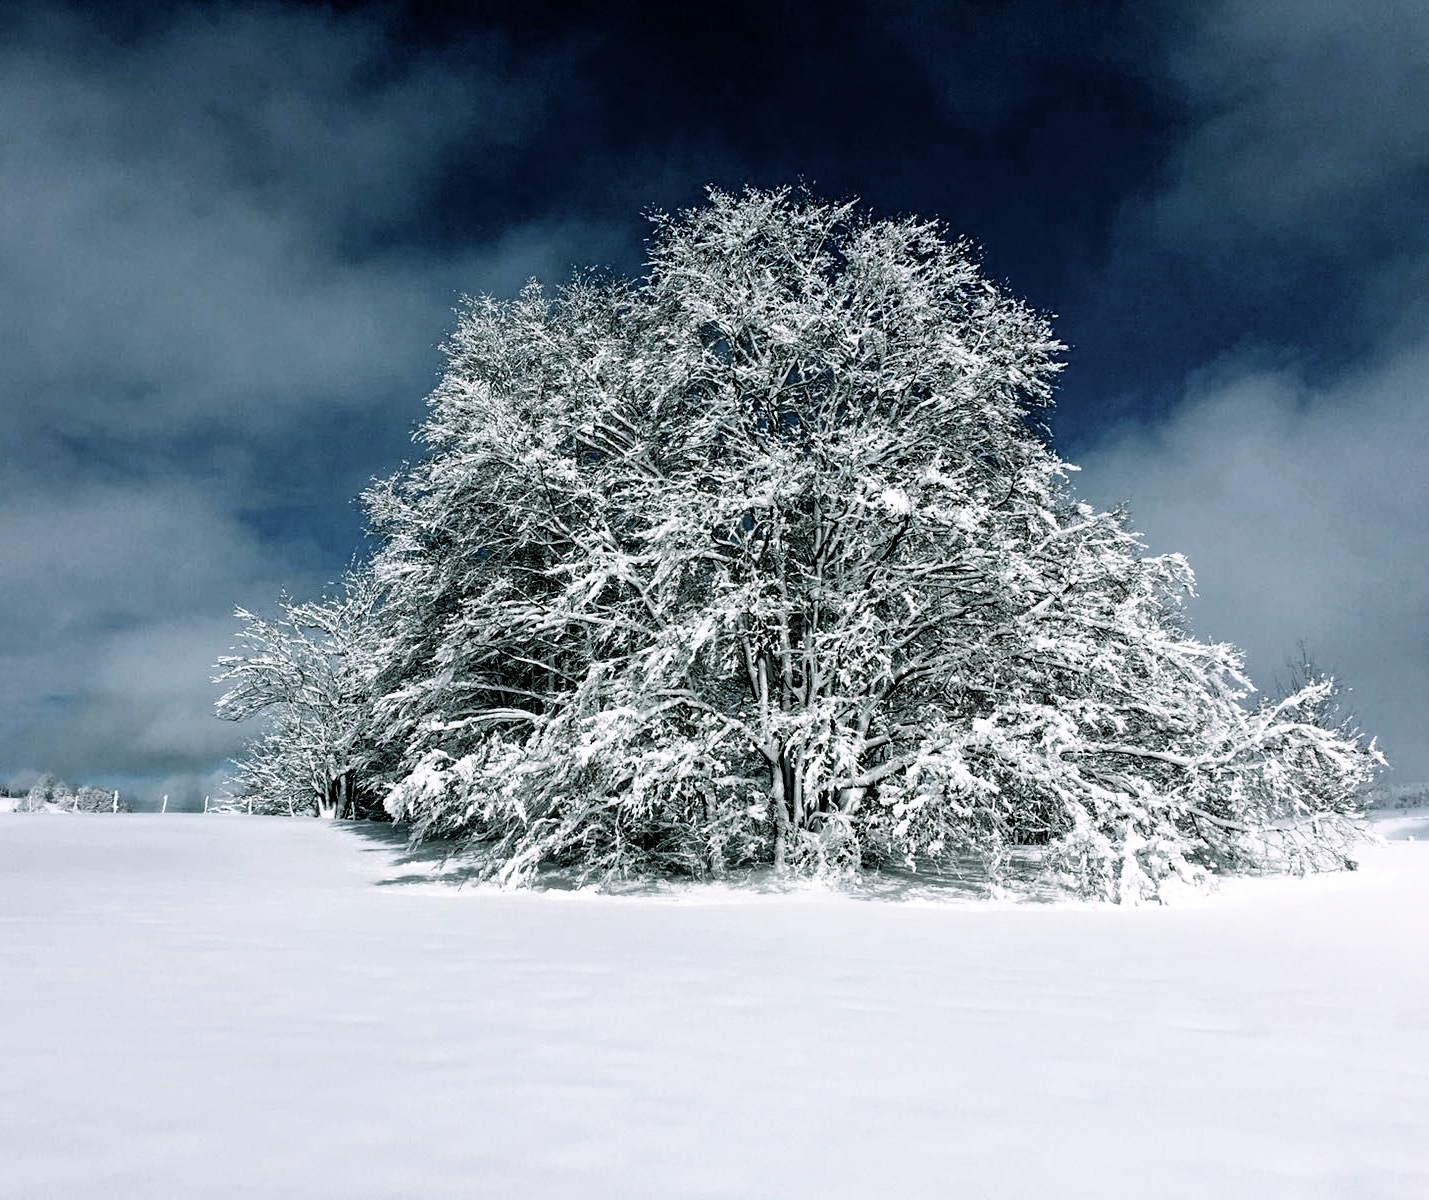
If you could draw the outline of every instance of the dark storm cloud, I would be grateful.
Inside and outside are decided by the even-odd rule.
[[[0,661],[5,686],[0,694],[0,725],[11,770],[78,772],[148,775],[156,768],[197,770],[232,751],[236,739],[209,715],[208,665],[231,638],[227,611],[245,593],[261,604],[282,583],[263,546],[192,481],[170,480],[93,485],[72,476],[49,494],[30,488],[6,489],[0,497]]]
[[[43,422],[53,433],[160,434],[195,425],[261,430],[287,424],[320,394],[341,405],[372,405],[406,384],[458,283],[485,276],[480,260],[423,262],[391,235],[418,207],[457,145],[497,155],[522,133],[540,89],[481,72],[454,73],[430,64],[383,74],[381,29],[363,21],[279,9],[194,11],[131,46],[102,46],[74,20],[34,24],[0,56],[8,128],[3,242],[7,281],[0,319],[11,389],[43,399]]]
[[[1194,371],[1165,419],[1136,419],[1084,454],[1082,489],[1103,501],[1130,500],[1133,519],[1155,550],[1187,552],[1201,582],[1193,612],[1200,632],[1243,645],[1257,681],[1281,674],[1300,642],[1355,689],[1351,702],[1370,732],[1379,732],[1401,779],[1429,776],[1429,634],[1429,526],[1429,473],[1424,464],[1429,407],[1428,230],[1424,207],[1429,155],[1429,10],[1416,3],[1287,3],[1219,4],[1170,53],[1168,79],[1182,90],[1195,120],[1169,158],[1165,185],[1126,221],[1143,255],[1194,256],[1203,263],[1203,295],[1234,288],[1268,307],[1297,305],[1298,275],[1317,268],[1331,273],[1339,293],[1335,307],[1268,337],[1273,324]]]
[[[235,731],[211,718],[210,664],[230,643],[232,605],[266,606],[283,585],[307,594],[340,572],[359,535],[360,518],[349,499],[370,475],[394,467],[438,361],[434,349],[460,290],[512,291],[532,271],[558,276],[610,237],[580,217],[504,226],[454,252],[428,253],[420,223],[454,156],[484,156],[493,171],[541,118],[548,60],[536,58],[516,77],[493,45],[467,44],[460,71],[432,56],[395,60],[381,23],[277,6],[188,8],[118,40],[81,15],[38,6],[7,23],[0,58],[0,109],[7,113],[0,215],[0,441],[4,447],[0,501],[0,770],[19,776],[38,770],[140,780],[156,796],[160,777],[192,801],[236,743]]]
[[[1415,0],[1370,0],[1356,4],[1318,0],[1262,0],[1210,5],[1185,41],[1170,48],[1167,59],[1171,81],[1184,93],[1196,124],[1172,158],[1171,185],[1154,204],[1155,220],[1166,236],[1234,254],[1259,237],[1285,242],[1301,252],[1318,248],[1346,253],[1390,249],[1375,244],[1386,236],[1407,234],[1422,245],[1425,234],[1423,198],[1429,181],[1429,8]]]

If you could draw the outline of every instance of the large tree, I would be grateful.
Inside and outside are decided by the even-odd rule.
[[[1043,426],[1061,349],[1045,319],[983,279],[968,248],[920,220],[875,220],[786,192],[711,193],[708,206],[658,221],[647,277],[633,285],[581,278],[550,296],[533,283],[515,301],[471,300],[448,344],[448,365],[419,434],[426,456],[366,496],[380,548],[372,567],[385,596],[368,671],[374,735],[390,755],[388,811],[423,836],[464,836],[493,876],[516,882],[551,864],[589,876],[675,870],[699,874],[762,861],[786,871],[953,862],[973,851],[996,876],[1018,848],[1032,848],[1044,870],[1093,894],[1135,898],[1227,866],[1342,863],[1358,794],[1378,755],[1320,717],[1329,684],[1317,682],[1272,705],[1250,706],[1237,652],[1189,637],[1179,608],[1192,576],[1180,556],[1147,557],[1122,516],[1077,502]]]

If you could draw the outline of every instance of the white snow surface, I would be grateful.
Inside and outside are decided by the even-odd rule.
[[[808,890],[785,894],[696,886],[623,897],[557,892],[511,894],[438,882],[431,863],[409,861],[386,830],[276,817],[22,814],[0,819],[0,1192],[8,1197],[1257,1197],[1429,1197],[1429,811],[1383,822],[1390,842],[1366,849],[1359,872],[1297,879],[1228,881],[1215,896],[1163,909],[868,898]]]

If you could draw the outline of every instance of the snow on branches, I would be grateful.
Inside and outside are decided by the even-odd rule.
[[[765,862],[782,871],[837,871],[882,864],[918,869],[976,858],[998,878],[1017,855],[1087,894],[1134,900],[1219,869],[1343,863],[1359,793],[1379,756],[1324,718],[1327,682],[1253,709],[1236,651],[1189,637],[1179,607],[1193,577],[1180,556],[1147,558],[1122,517],[1076,502],[1043,427],[1062,348],[1045,319],[983,279],[968,249],[921,220],[876,221],[783,191],[749,191],[658,221],[647,276],[636,284],[579,278],[552,296],[533,283],[515,301],[470,300],[447,346],[448,366],[418,435],[427,454],[365,497],[380,547],[371,568],[385,601],[371,610],[365,682],[371,737],[383,748],[387,811],[422,836],[464,837],[491,877],[518,883],[553,865],[588,879],[661,871],[702,875]]]

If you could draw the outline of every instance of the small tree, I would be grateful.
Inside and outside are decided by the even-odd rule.
[[[117,791],[85,785],[78,788],[73,798],[72,804],[75,811],[86,812],[107,812],[114,813],[131,811],[128,804],[121,799]]]
[[[65,807],[73,805],[76,793],[69,785],[50,773],[44,773],[29,789],[17,811],[44,811],[48,806]]]
[[[246,746],[229,799],[231,804],[262,813],[308,813],[335,818],[381,813],[380,802],[362,787],[361,772],[372,760],[366,642],[379,595],[370,571],[349,572],[340,596],[313,603],[298,603],[284,596],[279,603],[280,618],[271,622],[241,608],[235,612],[244,625],[238,636],[244,652],[220,658],[214,682],[231,685],[216,703],[219,717],[241,721],[262,714],[268,726]]]
[[[1193,579],[1180,556],[1146,557],[1123,517],[1076,502],[1042,426],[1061,349],[1045,320],[982,279],[967,247],[920,220],[874,221],[784,192],[711,193],[708,207],[658,221],[648,277],[635,286],[579,279],[551,298],[533,284],[515,302],[470,301],[448,345],[449,365],[420,432],[427,457],[366,497],[381,547],[373,571],[388,596],[369,671],[373,739],[389,753],[387,810],[423,836],[465,836],[495,877],[519,882],[544,865],[572,866],[584,878],[644,871],[716,872],[750,862],[803,871],[939,862],[973,850],[996,876],[1017,847],[1034,847],[1046,870],[1092,894],[1134,899],[1223,868],[1343,863],[1359,792],[1379,758],[1348,732],[1316,721],[1322,683],[1250,710],[1238,653],[1188,636],[1179,606]]]

